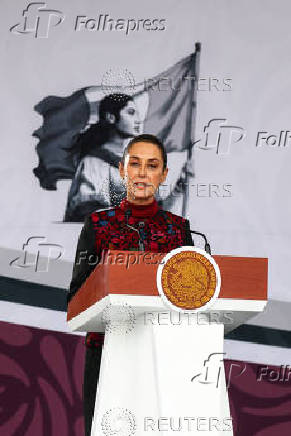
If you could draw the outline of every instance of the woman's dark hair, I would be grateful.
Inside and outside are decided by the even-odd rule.
[[[123,109],[129,101],[133,101],[133,97],[129,95],[120,93],[116,93],[114,94],[110,94],[105,97],[100,101],[99,110],[99,119],[101,120],[105,120],[106,118],[105,119],[106,112],[108,112],[115,115],[115,116],[118,122],[120,118],[120,113],[121,109]]]
[[[116,121],[119,121],[120,117],[120,111],[126,106],[129,101],[133,101],[133,97],[129,95],[121,93],[116,93],[114,94],[110,94],[106,96],[100,101],[99,110],[99,122],[93,125],[87,130],[79,135],[71,151],[78,154],[80,159],[85,156],[92,153],[94,154],[94,149],[99,146],[109,141],[113,126],[106,121],[106,113],[108,112],[112,114],[116,117]]]
[[[142,134],[136,136],[131,139],[125,148],[123,154],[121,161],[121,162],[124,166],[125,159],[129,151],[133,145],[134,144],[140,142],[145,142],[154,144],[158,147],[161,152],[163,161],[163,170],[165,170],[167,166],[167,154],[164,145],[160,139],[154,135],[150,134]]]

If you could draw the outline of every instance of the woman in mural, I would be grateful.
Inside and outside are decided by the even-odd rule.
[[[124,147],[130,138],[140,133],[141,123],[138,111],[135,103],[132,97],[126,94],[116,93],[107,96],[101,100],[99,108],[99,122],[80,135],[78,140],[73,150],[80,149],[80,161],[69,191],[65,216],[64,221],[83,221],[85,216],[91,212],[118,204],[125,195],[125,189],[118,172],[118,163],[122,155]]]
[[[168,172],[167,163],[167,155],[163,144],[155,135],[142,134],[131,139],[125,149],[119,165],[119,173],[125,184],[126,190],[126,196],[117,207],[101,211],[96,211],[86,216],[84,225],[79,238],[68,298],[69,302],[96,266],[89,262],[91,256],[100,260],[102,251],[110,249],[123,250],[136,250],[140,248],[140,239],[137,233],[133,228],[137,229],[141,220],[143,224],[143,231],[140,233],[145,251],[160,253],[166,253],[177,247],[185,245],[193,245],[188,220],[159,208],[155,195],[160,185],[165,181]],[[86,353],[83,394],[86,436],[90,435],[92,420],[94,409],[104,334],[88,332],[86,336]],[[87,259],[81,258],[82,254],[87,253]]]

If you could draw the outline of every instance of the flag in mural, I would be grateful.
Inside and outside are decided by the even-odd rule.
[[[36,149],[39,157],[39,164],[33,171],[43,189],[56,191],[58,180],[72,179],[63,220],[82,222],[85,216],[95,210],[113,206],[119,203],[125,195],[125,189],[119,174],[118,165],[126,145],[133,136],[143,133],[150,133],[159,137],[164,143],[168,154],[169,170],[167,184],[161,187],[158,194],[158,199],[164,207],[173,212],[181,214],[187,202],[186,180],[189,175],[194,175],[192,167],[191,155],[194,113],[196,105],[195,96],[195,81],[197,77],[198,56],[200,51],[200,45],[196,43],[196,50],[165,71],[152,78],[136,84],[128,77],[127,86],[109,85],[110,72],[105,75],[101,85],[79,89],[68,97],[48,96],[36,105],[35,109],[43,118],[43,125],[32,134],[39,139]]]

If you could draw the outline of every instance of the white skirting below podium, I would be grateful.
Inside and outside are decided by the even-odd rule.
[[[133,435],[142,436],[150,435],[173,436],[197,435],[226,436],[233,435],[225,377],[223,359],[223,346],[224,324],[205,325],[189,324],[174,325],[169,323],[165,325],[154,325],[141,315],[136,319],[134,327],[128,332],[124,326],[119,329],[110,329],[106,332],[96,399],[94,419],[92,425],[92,436],[129,436]]]

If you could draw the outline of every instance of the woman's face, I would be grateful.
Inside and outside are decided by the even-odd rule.
[[[156,144],[145,142],[138,142],[133,144],[126,155],[124,165],[120,162],[119,167],[121,177],[125,180],[127,192],[127,199],[132,202],[142,204],[147,204],[152,202],[156,191],[161,183],[163,183],[167,175],[168,169],[163,169],[163,160],[161,151]]]
[[[140,134],[141,122],[139,114],[136,105],[133,101],[128,101],[127,105],[121,109],[119,121],[116,123],[116,127],[123,135],[127,137],[131,137]]]

